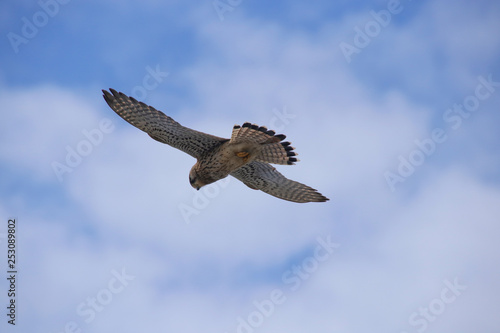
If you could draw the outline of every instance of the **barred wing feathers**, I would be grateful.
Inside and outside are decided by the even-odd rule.
[[[253,189],[257,189],[284,200],[301,203],[312,202],[324,202],[330,200],[316,190],[306,185],[289,179],[285,177],[269,164],[257,161],[253,161],[232,172],[231,175],[244,183],[244,184]]]
[[[122,118],[132,125],[145,132],[154,139],[178,149],[198,159],[208,151],[229,140],[187,128],[181,125],[170,117],[158,110],[120,92],[110,89],[110,92],[103,90],[103,96],[108,105]]]

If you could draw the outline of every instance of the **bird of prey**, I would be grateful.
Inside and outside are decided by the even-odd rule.
[[[263,126],[259,126],[247,122],[242,125],[234,125],[230,139],[223,138],[200,132],[183,126],[162,112],[120,92],[110,88],[110,92],[103,90],[103,96],[108,105],[121,117],[130,124],[145,132],[153,139],[178,149],[192,156],[198,160],[189,173],[189,180],[192,187],[198,190],[204,186],[231,175],[241,181],[250,188],[260,190],[278,198],[298,203],[315,202],[323,202],[330,200],[314,189],[301,183],[286,178],[268,163],[276,164],[291,165],[298,161],[294,149],[288,141],[284,141],[285,135],[276,133]]]

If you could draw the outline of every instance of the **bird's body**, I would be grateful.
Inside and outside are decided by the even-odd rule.
[[[233,144],[228,141],[210,151],[194,165],[192,175],[199,178],[201,187],[209,184],[226,177],[232,172],[241,167],[245,164],[254,159],[256,149],[253,147],[246,147],[242,144]]]
[[[297,161],[296,154],[288,142],[283,142],[285,135],[279,134],[262,126],[246,123],[241,126],[235,125],[230,139],[223,138],[196,131],[183,126],[156,109],[110,88],[111,93],[103,90],[105,100],[112,109],[126,121],[145,132],[157,141],[168,144],[185,152],[197,159],[189,174],[189,180],[192,186],[197,189],[231,175],[240,180],[252,189],[259,189],[267,193],[282,199],[297,202],[321,202],[329,200],[309,186],[287,179],[268,163],[290,165]]]

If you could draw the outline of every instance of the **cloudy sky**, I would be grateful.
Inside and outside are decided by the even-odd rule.
[[[272,1],[219,0],[197,1],[124,1],[28,0],[0,3],[0,111],[0,289],[1,332],[218,332],[222,333],[285,332],[498,332],[500,304],[500,149],[500,4],[496,1]],[[250,189],[232,177],[195,192],[187,180],[194,158],[155,141],[117,116],[103,101],[101,90],[111,87],[154,106],[186,126],[224,137],[230,136],[232,125],[249,121],[285,133],[301,156],[298,165],[277,167],[286,176],[312,186],[331,199],[328,203],[295,204]],[[7,251],[8,219],[16,219],[15,297],[8,297]],[[15,300],[15,327],[7,322],[10,300]]]

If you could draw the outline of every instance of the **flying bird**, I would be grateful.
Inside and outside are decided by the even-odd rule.
[[[315,202],[323,202],[330,200],[314,189],[301,183],[286,178],[269,164],[294,165],[298,160],[294,149],[283,134],[277,134],[263,126],[259,126],[247,122],[242,125],[234,125],[230,139],[223,138],[197,131],[183,126],[162,112],[120,92],[110,88],[110,92],[103,90],[103,96],[108,105],[121,117],[130,124],[145,132],[156,141],[167,144],[184,152],[197,159],[189,174],[189,181],[192,187],[198,190],[205,185],[213,183],[230,175],[236,178],[252,189],[260,190],[278,198],[298,203]]]

